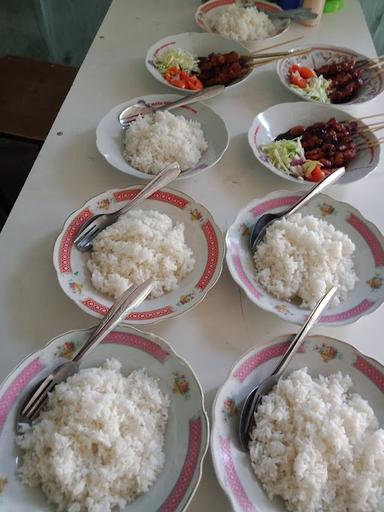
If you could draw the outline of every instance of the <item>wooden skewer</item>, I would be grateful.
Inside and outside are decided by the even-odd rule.
[[[288,52],[280,52],[260,54],[256,55],[252,54],[248,55],[241,55],[242,58],[246,60],[254,60],[255,62],[263,59],[267,59],[271,58],[276,60],[287,56],[292,57],[306,54],[310,52],[312,48],[308,48],[304,49],[301,49]]]
[[[367,119],[373,118],[375,117],[384,116],[384,113],[380,113],[378,114],[374,114],[366,116],[364,116],[358,119],[358,120]]]
[[[281,57],[274,57],[270,58],[266,58],[258,60],[254,60],[253,58],[249,59],[251,69],[252,68],[253,69],[263,65],[271,63],[277,61],[281,59]],[[301,50],[296,52],[292,52],[290,55],[294,57],[308,53],[311,50]]]
[[[384,63],[384,57],[377,58],[375,62],[370,61],[367,63],[371,65],[365,65],[361,66],[364,70],[368,70],[377,68],[380,69],[380,68]]]
[[[379,56],[376,58],[372,58],[362,59],[357,61],[356,64],[357,67],[363,67],[368,64],[373,63],[375,63],[383,60],[384,58],[384,54],[383,56]]]
[[[254,52],[251,53],[255,54],[260,53],[270,49],[285,45],[289,43],[291,43],[300,40],[304,38],[304,36],[299,36],[301,37],[298,37],[275,44],[268,47],[265,47]]]
[[[357,144],[358,151],[359,150],[363,150],[373,148],[380,145],[384,143],[384,138],[382,138],[375,141],[370,141],[362,143]]]
[[[371,133],[377,132],[384,129],[384,125],[372,129],[368,128],[364,130],[358,131],[355,135],[359,136],[364,135],[368,135]]]

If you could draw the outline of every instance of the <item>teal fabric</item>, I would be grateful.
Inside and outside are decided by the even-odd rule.
[[[10,54],[58,63],[80,66],[112,0],[0,0],[0,55]]]
[[[368,26],[372,36],[378,55],[384,54],[384,0],[360,0],[363,11],[367,21]]]

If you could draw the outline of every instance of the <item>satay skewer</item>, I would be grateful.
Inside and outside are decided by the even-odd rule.
[[[281,46],[300,40],[304,38],[304,36],[301,36],[282,42],[266,47],[263,48],[253,52],[251,53],[255,54],[260,53],[270,49],[275,48],[279,46]]]
[[[378,146],[384,143],[384,138],[380,138],[375,141],[369,141],[360,143],[356,145],[356,146],[359,152],[360,151],[367,149],[370,149]]]

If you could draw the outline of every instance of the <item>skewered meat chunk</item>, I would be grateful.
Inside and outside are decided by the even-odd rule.
[[[229,85],[236,80],[240,79],[249,73],[249,67],[241,55],[234,51],[224,54],[211,53],[206,57],[199,57],[199,67],[200,71],[198,76],[205,86],[217,85],[221,84],[226,86]]]

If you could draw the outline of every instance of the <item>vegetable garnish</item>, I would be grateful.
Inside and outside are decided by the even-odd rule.
[[[260,150],[265,154],[272,165],[290,175],[297,177],[302,177],[301,167],[297,168],[305,162],[305,156],[304,151],[299,138],[289,140],[284,140],[275,141],[269,144],[260,145]]]
[[[315,71],[310,68],[294,64],[289,68],[290,85],[296,92],[313,100],[323,103],[331,103],[328,94],[331,85],[330,81],[325,79],[322,75],[317,76]]]
[[[298,137],[290,140],[281,139],[265,145],[261,145],[260,149],[266,156],[271,164],[278,169],[281,170],[287,174],[295,177],[299,180],[304,180],[316,182],[321,181],[330,173],[322,168],[321,162],[306,159],[304,149],[301,144],[301,137]]]
[[[196,90],[203,90],[203,84],[197,76],[188,74],[187,72],[183,71],[178,68],[174,66],[170,68],[164,73],[164,77],[170,84],[183,89]]]
[[[198,73],[199,69],[198,64],[198,59],[191,53],[185,50],[179,48],[174,49],[170,49],[165,51],[156,59],[155,64],[156,68],[163,74],[171,68],[176,67],[184,71],[189,72],[193,71]]]

